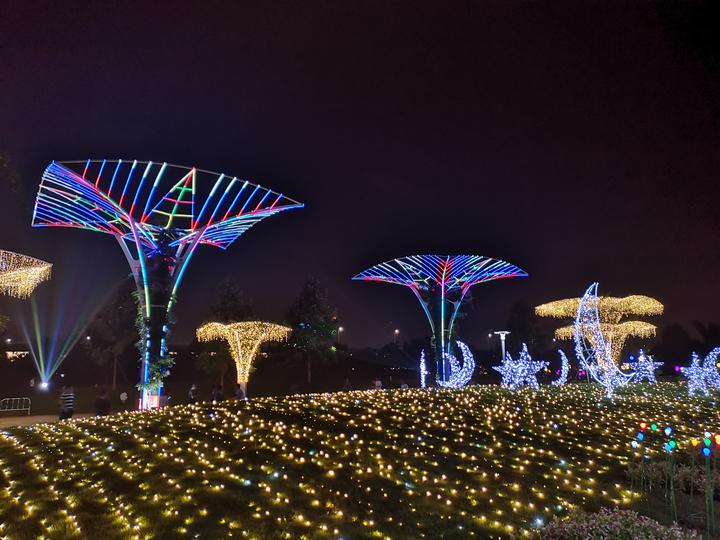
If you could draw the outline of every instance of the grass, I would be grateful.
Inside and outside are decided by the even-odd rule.
[[[675,427],[678,444],[706,429],[716,432],[720,419],[718,408],[706,400],[688,398],[685,386],[666,382],[657,386],[635,385],[623,391],[611,404],[602,400],[602,390],[586,384],[511,393],[496,386],[476,386],[460,390],[418,389],[320,394],[177,406],[146,413],[122,413],[108,417],[5,430],[0,438],[0,534],[12,538],[209,538],[232,537],[264,538],[481,538],[532,537],[543,523],[576,507],[590,510],[613,505],[642,507],[640,494],[632,490],[624,472],[632,451],[629,444],[641,420]]]

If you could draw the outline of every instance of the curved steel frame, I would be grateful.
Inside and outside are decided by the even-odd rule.
[[[514,265],[501,260],[477,255],[414,255],[381,263],[361,272],[351,279],[358,280],[386,282],[409,287],[418,299],[430,325],[433,336],[433,353],[436,364],[436,375],[443,382],[448,382],[449,370],[445,358],[450,352],[454,322],[462,302],[470,288],[477,284],[499,279],[518,277],[527,277],[527,273]]]
[[[150,161],[124,160],[88,160],[84,161],[52,162],[44,172],[36,200],[32,223],[33,227],[71,227],[109,234],[115,237],[130,265],[147,323],[146,352],[141,368],[141,383],[147,383],[151,361],[165,355],[170,312],[175,300],[175,295],[189,262],[198,246],[204,244],[225,249],[251,227],[263,219],[285,210],[300,208],[305,205],[269,189],[231,176],[200,169]],[[145,408],[151,405],[148,392],[144,389],[140,407]]]

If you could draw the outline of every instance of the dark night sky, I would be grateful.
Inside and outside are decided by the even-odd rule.
[[[195,165],[252,179],[306,203],[307,208],[267,219],[225,251],[201,247],[181,287],[176,338],[184,340],[202,319],[207,298],[226,274],[241,280],[262,316],[280,318],[306,275],[317,275],[327,287],[352,345],[382,344],[397,325],[405,337],[425,335],[426,324],[412,294],[400,287],[349,281],[356,272],[383,260],[416,253],[477,253],[509,260],[529,272],[529,279],[501,281],[474,289],[475,310],[459,329],[466,339],[481,346],[488,329],[503,326],[512,303],[520,298],[536,303],[579,294],[595,279],[605,294],[646,293],[667,304],[662,323],[718,320],[719,283],[720,77],[720,10],[702,3],[600,2],[248,2],[173,3],[0,1],[0,148],[14,159],[23,186],[17,195],[2,185],[0,246],[56,262],[55,275],[48,288],[74,287],[76,305],[94,303],[103,283],[114,284],[126,273],[126,261],[112,238],[74,230],[30,229],[32,201],[44,167],[51,159],[132,158]]]

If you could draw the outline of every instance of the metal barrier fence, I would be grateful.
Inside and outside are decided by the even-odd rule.
[[[31,401],[30,398],[24,397],[19,397],[15,398],[4,398],[0,400],[0,413],[5,412],[25,412],[26,410],[28,417],[30,414]]]

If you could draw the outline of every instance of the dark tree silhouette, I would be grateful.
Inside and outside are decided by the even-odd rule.
[[[305,361],[307,369],[307,385],[312,384],[312,358],[326,363],[330,358],[331,346],[337,335],[338,322],[337,318],[329,306],[326,292],[316,278],[307,278],[294,302],[290,307],[286,316],[286,320],[293,330],[288,346],[298,351]]]

